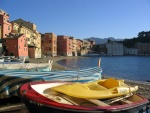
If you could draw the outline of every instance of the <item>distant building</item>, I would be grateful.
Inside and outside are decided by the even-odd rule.
[[[79,57],[81,55],[81,51],[83,46],[83,40],[79,39],[75,39],[77,40],[77,53]]]
[[[116,42],[112,41],[108,42],[110,43],[106,43],[107,53],[109,55],[123,55],[123,44],[121,43]]]
[[[5,55],[8,56],[13,56],[21,58],[26,57],[28,57],[28,46],[25,35],[23,34],[15,35],[17,34],[13,35],[15,34],[10,34],[12,35],[8,35],[10,36],[8,37],[3,40],[3,45],[5,53],[6,51]]]
[[[141,42],[135,44],[135,45],[138,51],[138,54],[141,55],[148,55],[146,54],[150,55],[150,43],[139,43]]]
[[[57,54],[59,55],[68,56],[72,56],[72,38],[71,40],[69,36],[58,35],[57,38]]]
[[[106,44],[99,44],[98,47],[99,45],[98,50],[98,51],[100,54],[101,55],[107,54],[107,51]]]
[[[41,47],[42,51],[42,54],[48,56],[57,56],[57,35],[56,35],[53,33],[44,33],[46,34],[42,34],[41,38],[42,40],[41,45],[42,49]]]
[[[124,48],[124,55],[138,55],[138,49],[136,48],[127,48],[125,45]]]
[[[77,39],[73,38],[75,37],[70,37],[70,38],[72,41],[72,54],[73,56],[77,56],[77,45],[78,47],[77,43]]]

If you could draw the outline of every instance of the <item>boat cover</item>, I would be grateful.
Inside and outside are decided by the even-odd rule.
[[[51,70],[53,62],[53,60],[49,60],[49,62],[47,63],[26,63],[18,64],[20,63],[16,64],[18,63],[12,64],[0,64],[0,71],[3,70],[7,70],[22,71],[34,71],[39,69],[40,71],[40,67],[42,70],[42,68],[49,67],[50,71]]]
[[[22,71],[1,70],[0,73],[0,98],[6,98],[15,95],[17,95],[17,90],[19,87],[21,85],[28,82],[39,81],[52,81],[50,80],[57,81],[64,81],[81,82],[85,82],[94,81],[100,79],[101,77],[102,70],[101,67],[97,66],[96,67],[92,67],[76,70],[57,71],[44,72],[28,71]]]

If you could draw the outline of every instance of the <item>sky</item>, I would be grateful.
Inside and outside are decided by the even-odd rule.
[[[138,33],[142,31],[150,31],[150,0],[0,0],[0,8],[8,13],[10,17],[10,21],[12,21],[21,18],[26,21],[29,21],[33,23],[37,26],[37,30],[41,33],[50,33],[52,32],[57,35],[73,36],[73,37],[81,39],[88,38],[92,37],[103,38],[113,37],[117,39],[123,39],[137,37]]]

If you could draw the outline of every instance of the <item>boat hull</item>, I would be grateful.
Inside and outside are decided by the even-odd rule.
[[[101,109],[97,110],[77,110],[64,108],[60,108],[48,105],[45,105],[32,100],[26,98],[22,98],[24,103],[25,104],[27,108],[30,113],[108,113],[112,112],[119,113],[133,113],[137,112],[142,113],[146,110],[142,108],[145,108],[146,104],[141,105],[132,107],[127,109],[122,109],[110,110],[112,111],[108,110],[99,110]]]
[[[23,85],[18,89],[18,94],[21,98],[25,104],[30,113],[64,113],[105,113],[109,112],[124,113],[129,113],[142,112],[144,111],[146,107],[149,102],[148,100],[142,97],[140,97],[144,99],[143,100],[132,104],[119,105],[109,106],[102,106],[92,107],[82,106],[70,105],[58,103],[49,99],[38,93],[33,89],[32,90],[31,84],[37,84],[35,83],[27,83]]]

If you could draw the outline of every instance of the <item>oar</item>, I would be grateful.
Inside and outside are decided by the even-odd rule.
[[[104,102],[108,104],[112,104],[113,103],[127,98],[133,95],[134,94],[127,94],[129,95],[118,97],[114,98],[103,101]]]

